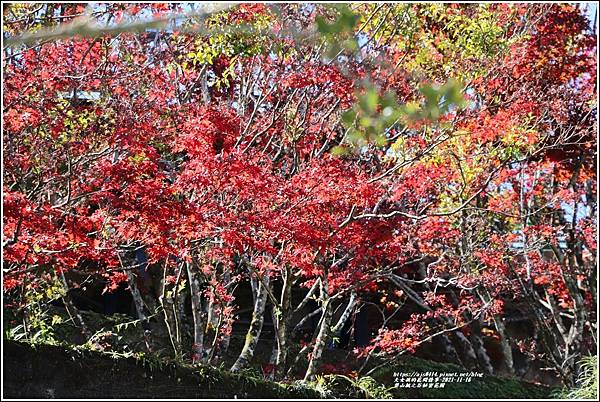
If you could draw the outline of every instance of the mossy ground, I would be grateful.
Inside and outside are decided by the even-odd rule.
[[[465,383],[447,383],[444,388],[397,388],[392,391],[395,398],[477,399],[497,398],[516,399],[537,399],[550,397],[553,392],[552,388],[519,380],[514,378],[503,378],[495,376],[486,375],[481,378],[472,378],[471,382]],[[410,356],[404,356],[399,363],[389,367],[383,368],[374,373],[373,377],[379,382],[386,384],[393,383],[394,379],[394,373],[431,372],[461,373],[468,371],[456,365],[428,361]]]
[[[55,326],[53,336],[55,345],[32,345],[10,342],[19,345],[18,350],[36,360],[37,367],[45,368],[44,358],[78,363],[78,372],[100,368],[135,373],[128,381],[156,382],[156,393],[175,385],[181,397],[231,397],[288,398],[393,398],[406,399],[437,398],[446,399],[493,398],[522,399],[551,397],[553,389],[512,378],[489,376],[474,378],[468,383],[447,383],[444,388],[399,388],[394,386],[396,373],[429,372],[443,372],[458,373],[466,371],[458,366],[420,359],[412,356],[403,356],[393,365],[383,367],[374,372],[370,378],[355,379],[342,375],[329,374],[320,376],[312,384],[299,381],[307,360],[301,358],[292,373],[292,379],[284,383],[269,382],[263,377],[262,367],[266,364],[271,353],[272,344],[268,335],[264,334],[257,348],[253,366],[238,374],[232,374],[227,370],[235,360],[243,343],[243,334],[232,336],[230,352],[223,360],[220,368],[204,366],[200,367],[172,360],[167,345],[155,354],[143,353],[144,346],[141,340],[141,327],[130,317],[122,315],[107,316],[90,312],[83,312],[91,332],[98,334],[110,331],[109,348],[103,351],[98,350],[98,343],[87,343],[81,346],[72,346],[78,335],[77,329],[66,320]],[[333,366],[346,366],[350,370],[356,369],[359,362],[353,361],[348,351],[333,348],[326,351],[324,361]],[[117,397],[126,397],[128,390],[126,384],[119,384],[115,389]],[[89,391],[91,394],[98,384],[88,375]],[[65,392],[72,389],[61,382]],[[51,382],[56,380],[45,377],[41,381]],[[122,381],[120,377],[113,377],[109,381]],[[292,350],[290,355],[295,356],[298,350]],[[9,375],[4,381],[14,381]],[[140,389],[139,385],[133,385],[131,389]],[[165,397],[178,397],[171,393]],[[61,314],[60,309],[52,313]]]
[[[289,384],[280,384],[245,375],[234,374],[215,368],[202,366],[198,367],[184,364],[164,361],[143,356],[124,356],[116,354],[54,345],[34,345],[4,340],[4,398],[42,398],[46,397],[61,398],[179,398],[191,399],[204,398],[254,398],[285,399],[320,398],[320,394],[310,388]]]

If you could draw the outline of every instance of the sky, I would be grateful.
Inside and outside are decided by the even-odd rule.
[[[598,25],[597,20],[597,16],[596,16],[598,9],[597,11],[598,4],[594,2],[592,2],[587,3],[581,3],[586,11],[586,15],[587,15],[590,21],[590,24],[593,25],[596,18],[596,33],[597,31]]]

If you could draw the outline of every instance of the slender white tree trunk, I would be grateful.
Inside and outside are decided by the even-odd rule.
[[[332,322],[333,310],[331,300],[328,294],[328,285],[326,276],[324,276],[321,286],[321,294],[323,314],[321,320],[317,337],[309,361],[308,367],[303,380],[314,380],[315,375],[319,367],[324,349],[329,339],[331,320]]]
[[[264,281],[258,281],[257,290],[255,297],[254,307],[250,324],[247,333],[244,345],[240,354],[231,369],[232,372],[236,372],[248,367],[254,355],[256,347],[258,343],[264,322],[264,315],[267,298],[267,290],[266,286],[269,286],[269,277],[265,276]]]

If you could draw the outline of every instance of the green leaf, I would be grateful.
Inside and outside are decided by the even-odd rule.
[[[354,122],[356,118],[356,112],[353,110],[346,110],[342,115],[342,121],[346,127],[348,127],[355,123]]]
[[[335,156],[341,156],[346,155],[349,153],[349,149],[345,146],[340,145],[333,147],[331,151],[331,154]]]
[[[369,88],[365,94],[359,98],[359,104],[362,110],[363,111],[368,114],[371,114],[376,111],[377,106],[379,102],[379,96],[375,88]]]

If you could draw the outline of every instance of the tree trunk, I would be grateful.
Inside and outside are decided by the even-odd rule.
[[[218,336],[218,333],[221,322],[222,316],[219,310],[218,302],[216,302],[214,297],[212,298],[205,299],[204,308],[205,325],[204,336],[208,341],[204,347],[204,353],[201,363],[208,364],[215,352],[214,349],[216,342],[210,341],[211,339],[216,340]],[[221,280],[217,271],[218,267],[215,267],[211,275],[211,281],[217,282]]]
[[[453,333],[460,346],[460,349],[462,353],[461,361],[463,362],[465,368],[472,369],[476,368],[478,360],[477,355],[470,341],[460,330],[453,331]],[[448,324],[452,325],[449,319],[445,320]]]
[[[444,350],[445,355],[446,359],[450,362],[458,365],[463,367],[463,364],[455,347],[451,340],[449,338],[447,334],[441,334],[438,338]],[[435,319],[431,321],[435,323]]]
[[[199,362],[204,356],[204,341],[205,319],[202,307],[202,291],[201,284],[198,272],[195,271],[191,263],[187,262],[186,264],[188,277],[190,285],[190,295],[192,310],[194,337],[192,348],[192,362]]]
[[[258,281],[257,289],[252,317],[250,325],[248,329],[244,345],[242,351],[234,364],[231,368],[231,372],[236,372],[247,367],[251,361],[254,355],[256,347],[258,343],[264,322],[264,315],[267,298],[267,290],[266,286],[269,286],[269,278],[267,275],[263,283],[262,281]]]
[[[494,321],[496,329],[500,338],[500,343],[503,354],[504,359],[503,364],[504,369],[506,370],[508,374],[513,375],[515,374],[514,366],[514,362],[512,350],[509,340],[507,336],[506,329],[501,317],[494,317]]]
[[[280,306],[274,310],[274,320],[277,350],[275,361],[275,367],[274,374],[277,379],[285,373],[288,351],[288,336],[290,320],[292,312],[291,305],[291,293],[293,282],[293,277],[290,267],[285,268],[283,276],[283,284],[281,292]]]
[[[181,348],[180,343],[179,332],[177,328],[177,322],[178,322],[175,312],[175,305],[172,297],[168,296],[163,293],[160,298],[160,302],[163,312],[164,317],[164,321],[166,326],[170,341],[174,351],[174,355],[177,360],[181,357]]]
[[[144,340],[148,351],[152,351],[151,342],[151,333],[148,316],[146,315],[144,302],[136,282],[136,278],[131,269],[125,269],[126,274],[129,287],[134,303],[137,315],[137,318],[141,321],[142,327],[144,331]]]
[[[507,373],[513,376],[515,372],[514,367],[514,362],[513,357],[512,348],[508,339],[505,326],[501,316],[495,314],[493,318],[496,330],[500,339],[499,341],[503,356],[502,366]],[[486,289],[481,289],[483,290],[477,292],[477,293],[484,303],[489,303],[491,299],[491,295],[489,293]]]
[[[214,365],[221,360],[226,354],[228,350],[230,343],[231,335],[232,331],[229,331],[224,334],[218,349],[213,360]],[[231,274],[231,269],[227,266],[223,266],[223,276],[225,287],[228,288],[233,285]],[[234,298],[233,300],[228,301],[226,307],[231,307],[234,303]]]
[[[75,306],[69,293],[69,286],[63,271],[60,269],[60,275],[62,284],[64,288],[64,295],[62,298],[64,304],[67,311],[70,316],[75,316],[78,325],[79,325],[82,335],[88,340],[91,335],[83,318],[79,310]]]
[[[479,365],[485,374],[493,374],[494,370],[489,356],[482,340],[480,336],[474,333],[471,336],[471,343],[475,351],[478,361]]]
[[[345,309],[335,325],[333,326],[332,331],[332,335],[336,338],[340,338],[342,330],[346,322],[349,318],[352,313],[357,302],[357,296],[355,291],[352,291],[347,305]]]
[[[181,344],[179,324],[176,305],[173,294],[174,290],[168,291],[166,278],[167,274],[167,267],[165,261],[165,265],[162,269],[161,289],[161,293],[158,299],[161,307],[164,321],[173,350],[175,359],[180,359],[182,354],[181,351]]]
[[[333,312],[331,301],[329,298],[327,280],[325,276],[322,281],[321,289],[322,301],[323,315],[321,319],[319,330],[312,353],[310,357],[308,367],[303,380],[313,380],[320,364],[323,352],[329,338],[330,328]]]

